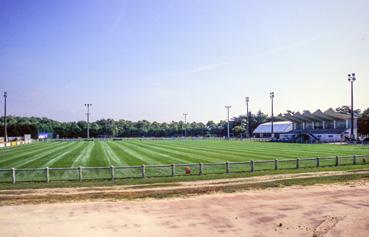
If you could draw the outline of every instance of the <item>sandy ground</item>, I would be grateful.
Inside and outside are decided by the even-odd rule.
[[[307,187],[274,188],[265,190],[257,190],[226,194],[222,193],[182,198],[158,199],[149,199],[130,201],[111,201],[60,203],[48,204],[5,206],[0,207],[0,223],[2,236],[112,236],[251,236],[255,237],[268,236],[336,236],[369,236],[369,182],[355,182],[348,184],[320,185]]]

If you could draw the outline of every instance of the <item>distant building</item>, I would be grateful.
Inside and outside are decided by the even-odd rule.
[[[288,113],[283,115],[281,114],[275,117],[276,120],[281,121],[290,122],[292,127],[290,131],[284,132],[275,125],[281,122],[274,122],[274,129],[275,137],[282,140],[288,140],[294,142],[340,142],[349,139],[351,135],[351,116],[347,114],[338,113],[331,108],[324,112],[318,110],[313,113],[309,111],[305,111],[302,113]],[[270,123],[266,123],[259,126],[254,132],[255,135],[260,134],[259,131],[269,130],[269,133],[263,133],[263,137],[270,136],[271,127]],[[357,137],[357,117],[354,115],[354,129],[353,129],[355,137]],[[265,127],[258,129],[263,125],[270,127]]]
[[[53,133],[49,132],[39,132],[38,135],[38,139],[44,139],[53,138]]]
[[[293,123],[288,121],[281,121],[277,122],[274,122],[273,125],[274,136],[277,138],[278,138],[282,135],[280,134],[285,134],[293,130]],[[254,131],[253,133],[255,137],[262,138],[266,138],[271,137],[271,122],[267,122],[269,123],[264,123],[259,125]]]

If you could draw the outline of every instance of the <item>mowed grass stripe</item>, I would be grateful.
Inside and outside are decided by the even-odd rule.
[[[89,156],[87,158],[86,156],[86,161],[84,166],[89,167],[105,167],[109,165],[109,164],[106,157],[105,157],[102,146],[100,141],[93,141],[94,145]]]
[[[234,141],[224,141],[223,140],[224,144],[218,144],[221,142],[217,141],[218,142],[212,142],[206,143],[206,145],[198,148],[199,144],[191,144],[191,142],[188,144],[181,144],[177,146],[191,148],[197,150],[199,149],[205,151],[215,151],[223,154],[228,157],[228,154],[234,154],[241,157],[244,160],[257,159],[255,158],[262,159],[271,159],[270,156],[278,156],[278,154],[283,153],[283,149],[281,147],[274,149],[274,147],[269,145],[271,143],[260,145],[259,143],[249,142],[241,142],[235,141],[234,144],[230,144]],[[280,143],[279,143],[279,145],[285,145]],[[288,156],[283,158],[289,158]]]
[[[122,162],[119,157],[111,147],[109,142],[102,142],[103,146],[103,151],[108,160],[110,166],[114,166],[122,164]]]
[[[130,154],[131,153],[126,152],[125,148],[121,146],[122,145],[118,142],[114,141],[115,142],[109,142],[109,144],[111,148],[120,159],[121,161],[121,166],[137,165],[142,164],[142,160],[138,159]]]
[[[71,166],[73,162],[72,162],[80,153],[87,145],[87,143],[85,142],[79,142],[74,145],[74,146],[63,153],[55,157],[43,165],[43,167],[71,167]]]
[[[167,149],[157,147],[157,146],[148,145],[148,144],[140,142],[130,142],[130,144],[134,144],[136,146],[140,149],[152,154],[152,157],[158,160],[162,163],[164,164],[181,163],[186,163],[189,161],[186,159],[182,159],[172,155]]]
[[[241,147],[231,148],[225,149],[225,148],[218,145],[210,146],[206,145],[202,147],[197,145],[196,146],[192,146],[192,144],[184,144],[174,143],[172,144],[165,144],[164,146],[168,148],[176,148],[185,149],[185,148],[192,151],[192,152],[196,152],[196,154],[205,154],[209,157],[223,157],[219,159],[222,160],[228,159],[230,161],[234,161],[249,160],[252,158],[263,158],[266,156],[261,155],[261,152],[254,152],[251,150],[246,148],[243,152],[240,148]],[[159,145],[163,146],[163,144]]]
[[[44,160],[47,160],[63,152],[64,149],[67,149],[72,146],[76,144],[73,143],[66,143],[62,144],[59,144],[52,149],[51,148],[45,151],[33,156],[29,159],[23,159],[10,164],[9,165],[13,167],[28,168],[37,168],[42,166],[42,163],[47,162]]]
[[[85,145],[82,150],[80,150],[77,156],[72,157],[70,167],[86,166],[87,165],[87,161],[90,157],[90,156],[95,144],[95,142],[85,142]]]
[[[4,167],[9,163],[10,163],[14,160],[20,160],[25,158],[26,159],[30,158],[36,154],[39,154],[41,150],[42,151],[46,149],[51,148],[57,146],[57,144],[63,144],[59,142],[55,143],[40,143],[35,147],[30,148],[30,150],[22,151],[15,151],[12,153],[0,158],[0,167]]]
[[[159,161],[152,158],[148,155],[143,152],[143,151],[139,149],[135,146],[124,141],[125,142],[117,142],[118,146],[123,150],[130,156],[138,160],[136,161],[135,161],[134,165],[149,164],[160,164],[160,162]]]
[[[183,163],[192,163],[209,162],[213,163],[214,162],[221,162],[225,161],[224,157],[227,157],[224,153],[221,157],[223,158],[216,158],[221,155],[217,153],[201,152],[203,154],[199,154],[198,150],[193,149],[190,147],[186,148],[174,145],[168,146],[170,145],[164,144],[156,144],[148,142],[136,142],[134,143],[140,146],[146,146],[151,149],[154,149],[158,151],[169,155],[169,156],[178,157],[175,159],[180,159],[182,164]],[[229,156],[229,160],[235,160],[230,157]],[[131,144],[134,141],[130,141]]]
[[[156,144],[147,143],[143,142],[137,142],[135,144],[141,147],[144,147],[148,149],[151,149],[166,156],[178,161],[178,163],[188,163],[192,162],[193,160],[191,161],[191,158],[188,153],[181,152],[171,149],[165,148],[167,147],[162,147]]]
[[[230,151],[225,151],[222,149],[217,148],[213,149],[211,149],[200,147],[188,145],[182,145],[175,143],[173,144],[165,144],[167,145],[160,144],[163,146],[167,146],[165,147],[170,149],[177,148],[183,148],[181,149],[187,148],[188,150],[187,152],[190,154],[196,153],[197,154],[203,154],[214,159],[211,160],[216,160],[217,157],[223,157],[218,159],[220,160],[224,160],[223,156],[224,157],[229,157],[227,158],[231,161],[237,161],[243,158],[245,154],[244,153],[232,150]]]
[[[50,147],[50,153],[42,155],[43,156],[39,159],[34,160],[33,162],[27,163],[28,164],[23,167],[32,167],[30,168],[37,167],[44,167],[44,164],[53,159],[56,157],[57,157],[71,149],[73,149],[77,144],[78,143],[68,144],[68,142],[65,142],[65,146],[64,147],[60,146],[59,147],[58,149],[51,149]]]
[[[39,142],[32,142],[34,143],[25,144],[9,147],[5,147],[1,148],[0,153],[0,158],[9,153],[15,152],[19,152],[24,150],[28,150],[31,149],[31,148],[39,145]]]
[[[175,145],[163,144],[156,144],[156,146],[166,148],[169,150],[174,150],[188,156],[188,160],[192,162],[203,161],[215,163],[213,162],[221,162],[226,161],[226,159],[225,155],[220,154],[216,152],[204,151],[197,150],[192,147],[187,147]],[[227,157],[231,160],[235,160],[234,156],[229,156]]]
[[[222,150],[229,150],[229,147],[233,147],[233,149],[243,150],[245,153],[241,160],[260,159],[287,159],[301,157],[332,156],[338,153],[345,155],[354,154],[369,154],[369,148],[364,151],[358,152],[358,149],[354,149],[353,147],[346,148],[345,145],[315,144],[304,144],[270,143],[245,142],[231,141],[224,141],[223,140],[224,144],[219,144],[223,141],[209,142],[207,141],[189,141],[189,144],[183,144],[184,147],[191,148],[194,142],[200,142],[195,146],[201,145],[201,142],[207,143],[202,145],[207,148],[206,149],[210,148],[213,150],[218,150],[220,146]],[[229,146],[230,142],[233,142],[240,146]],[[169,143],[173,142],[177,147],[177,141],[164,141]],[[228,149],[223,148],[228,146]],[[298,151],[295,153],[292,151]]]

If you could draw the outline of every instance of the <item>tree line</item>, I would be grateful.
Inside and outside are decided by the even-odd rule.
[[[191,122],[186,124],[182,121],[162,122],[150,122],[146,120],[142,120],[134,122],[122,119],[118,120],[108,119],[101,119],[94,122],[90,123],[90,137],[174,137],[183,136],[186,129],[187,136],[209,136],[222,137],[227,135],[227,121],[223,120],[218,122],[210,121],[205,123],[199,122]],[[87,125],[86,121],[70,122],[61,122],[47,118],[33,117],[7,116],[8,132],[8,136],[22,136],[29,133],[33,138],[37,138],[39,133],[46,132],[50,133],[61,138],[71,138],[86,137]],[[247,115],[241,115],[230,119],[230,131],[232,136],[239,137],[246,135],[247,123]],[[254,114],[250,112],[249,117],[249,135],[260,124],[270,121],[268,115],[259,111]],[[369,108],[360,113],[358,121],[358,133],[363,134],[369,134]],[[0,118],[0,136],[4,136],[4,117]],[[341,106],[335,110],[345,113],[349,112],[347,106]]]
[[[152,122],[145,120],[136,121],[136,122],[122,119],[118,120],[108,119],[101,119],[94,122],[90,122],[90,137],[173,137],[184,136],[185,129],[187,136],[214,136],[221,137],[227,135],[227,121],[223,120],[218,122],[210,121],[205,123],[199,122],[191,122],[186,124],[182,121],[162,122]],[[7,119],[8,136],[22,136],[25,134],[31,134],[32,138],[37,138],[39,133],[50,133],[61,138],[71,138],[86,137],[87,129],[87,121],[69,122],[62,122],[43,117],[32,117],[8,116]],[[246,134],[246,130],[247,116],[241,115],[230,119],[230,130],[233,136],[241,136]],[[260,124],[267,121],[268,116],[260,111],[256,114],[250,113],[250,133]],[[0,118],[0,136],[4,136],[4,117]]]

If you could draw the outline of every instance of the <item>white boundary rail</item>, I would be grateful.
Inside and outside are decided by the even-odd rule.
[[[352,165],[369,164],[369,155],[354,155],[352,156],[318,157],[314,158],[281,159],[269,160],[253,160],[241,162],[206,163],[171,164],[149,165],[125,166],[97,167],[82,167],[60,168],[16,168],[0,169],[0,182],[6,182],[15,184],[17,182],[38,182],[65,181],[74,181],[95,180],[104,179],[113,181],[117,179],[131,178],[164,177],[190,175],[222,174],[247,172],[252,173],[260,171],[277,170],[325,167],[330,167],[346,165]]]

